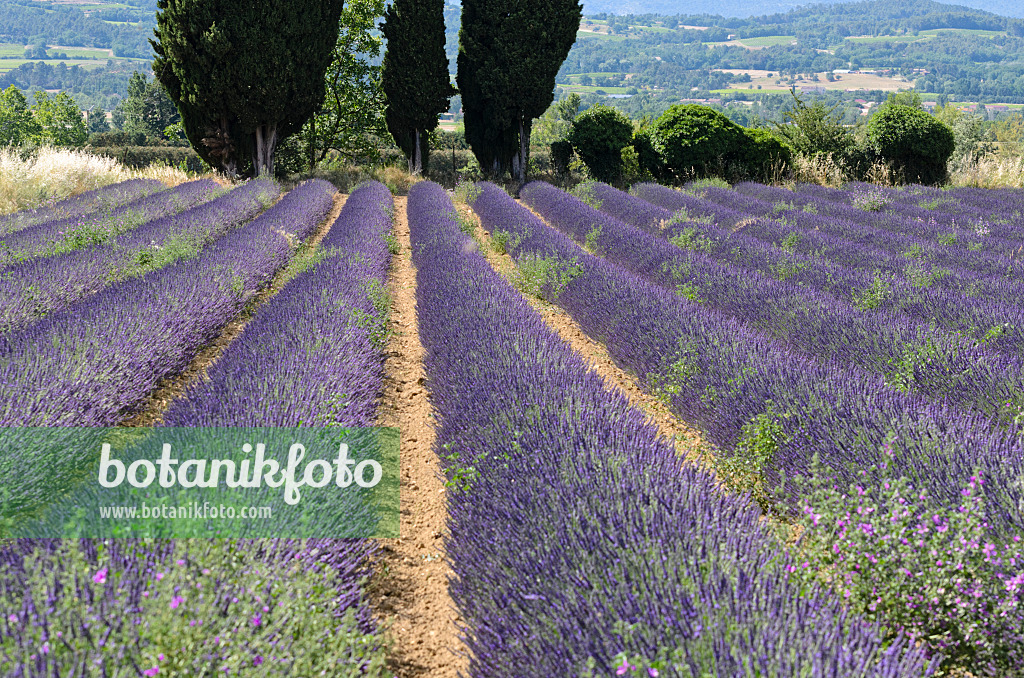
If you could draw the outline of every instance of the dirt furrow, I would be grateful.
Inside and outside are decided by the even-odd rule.
[[[700,464],[706,461],[702,456],[700,432],[678,419],[663,403],[643,390],[637,382],[636,377],[618,366],[601,343],[588,336],[566,312],[552,304],[537,298],[524,295],[524,297],[554,331],[588,362],[591,368],[603,378],[607,384],[621,390],[633,405],[648,415],[665,437],[673,441],[679,454],[691,462]],[[456,208],[476,225],[475,237],[481,244],[481,252],[493,267],[507,279],[512,280],[515,264],[510,255],[497,253],[493,247],[489,232],[484,230],[472,209],[465,204],[457,204]]]
[[[424,349],[420,342],[416,312],[416,273],[411,260],[410,238],[405,197],[396,197],[394,233],[401,249],[394,257],[388,283],[392,300],[384,398],[379,410],[378,424],[401,429],[401,494],[400,539],[381,540],[381,552],[370,593],[381,618],[390,621],[393,644],[389,666],[398,678],[450,678],[467,673],[468,664],[459,635],[460,619],[447,589],[451,571],[444,556],[447,511],[444,481],[434,447],[433,413],[425,392]]]
[[[182,396],[191,384],[205,377],[210,366],[219,359],[226,349],[242,332],[257,310],[270,300],[292,278],[289,265],[277,273],[269,286],[256,295],[236,317],[226,325],[218,337],[210,344],[202,349],[189,365],[182,372],[162,379],[151,393],[136,409],[134,413],[124,419],[118,426],[127,427],[149,427],[159,425],[165,413],[175,399]],[[325,236],[339,215],[347,197],[343,194],[336,194],[332,211],[316,231],[302,244],[296,257],[313,251]]]

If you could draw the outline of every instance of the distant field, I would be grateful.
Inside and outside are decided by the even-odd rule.
[[[796,36],[760,36],[762,37],[746,38],[725,42],[705,42],[704,45],[713,46],[727,45],[743,47],[747,49],[755,50],[778,45],[789,45],[796,42]]]
[[[994,31],[975,29],[932,29],[921,31],[916,35],[909,34],[905,35],[859,36],[846,37],[844,41],[872,44],[894,42],[905,42],[909,43],[934,39],[941,33],[947,32],[964,35],[993,38],[1007,35],[1006,31]]]
[[[902,78],[891,78],[870,74],[861,73],[836,75],[837,80],[833,83],[827,80],[824,73],[819,73],[817,82],[805,79],[798,79],[794,82],[796,87],[820,87],[830,90],[856,90],[860,89],[871,90],[894,91],[911,88],[913,83]],[[775,80],[780,79],[777,72],[758,70],[727,69],[721,71],[736,74],[749,74],[751,78],[751,83],[731,83],[728,89],[718,91],[747,90],[751,84],[755,90],[761,85],[763,91],[770,91],[782,87],[785,92],[789,87],[785,78],[781,84],[776,84]],[[767,77],[767,73],[772,73],[774,77]]]
[[[569,91],[584,93],[596,93],[599,89],[607,94],[628,94],[630,87],[622,86],[618,87],[614,86],[586,86],[573,84],[559,86]]]

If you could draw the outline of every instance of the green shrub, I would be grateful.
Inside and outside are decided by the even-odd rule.
[[[562,140],[550,143],[550,153],[551,163],[556,172],[563,174],[568,172],[573,150],[572,144],[568,141]]]
[[[747,140],[741,147],[738,154],[738,166],[737,170],[745,174],[747,178],[763,182],[767,182],[775,176],[784,172],[792,159],[792,152],[790,147],[770,130],[762,128],[750,128],[744,130]]]
[[[924,111],[907,105],[887,103],[868,121],[868,141],[877,154],[900,174],[903,181],[933,185],[944,183],[947,179],[947,163],[955,148],[955,139],[951,129]]]
[[[656,148],[653,131],[649,128],[640,128],[633,133],[632,148],[635,152],[640,176],[645,180],[653,179],[658,180],[664,178],[666,169],[662,157]]]
[[[622,149],[632,144],[633,134],[632,123],[625,115],[616,109],[598,103],[579,115],[573,123],[569,136],[570,142],[594,178],[607,182],[617,181],[622,173]]]
[[[654,122],[653,129],[654,142],[667,170],[678,180],[706,177],[737,159],[741,149],[749,138],[742,128],[717,111],[703,106],[687,104],[672,106]]]

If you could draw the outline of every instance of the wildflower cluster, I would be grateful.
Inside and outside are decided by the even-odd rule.
[[[853,206],[866,211],[879,211],[892,202],[882,189],[878,188],[872,188],[871,190],[854,193],[852,197],[852,202]]]
[[[1005,675],[1024,664],[1024,547],[1019,536],[996,535],[985,520],[983,479],[975,473],[962,488],[959,508],[938,508],[925,490],[916,490],[906,477],[895,477],[885,461],[861,473],[861,483],[846,489],[823,479],[823,468],[815,458],[816,487],[804,504],[800,522],[804,530],[797,548],[804,567],[788,566],[792,577],[826,579],[856,611],[878,621],[886,634],[925,644],[934,653],[943,655],[945,668],[964,667],[979,675]],[[893,458],[890,443],[882,450]]]

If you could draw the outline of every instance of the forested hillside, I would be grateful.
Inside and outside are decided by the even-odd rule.
[[[758,16],[767,13],[787,12],[810,4],[799,0],[688,0],[683,8],[678,0],[584,0],[584,13],[644,14],[648,13],[667,15],[677,14],[681,8],[692,14],[708,13],[731,17],[743,17]],[[955,4],[968,8],[983,10],[1009,16],[1024,17],[1024,4],[1010,0],[959,0]],[[839,4],[843,0],[820,0],[820,4],[825,5]]]

